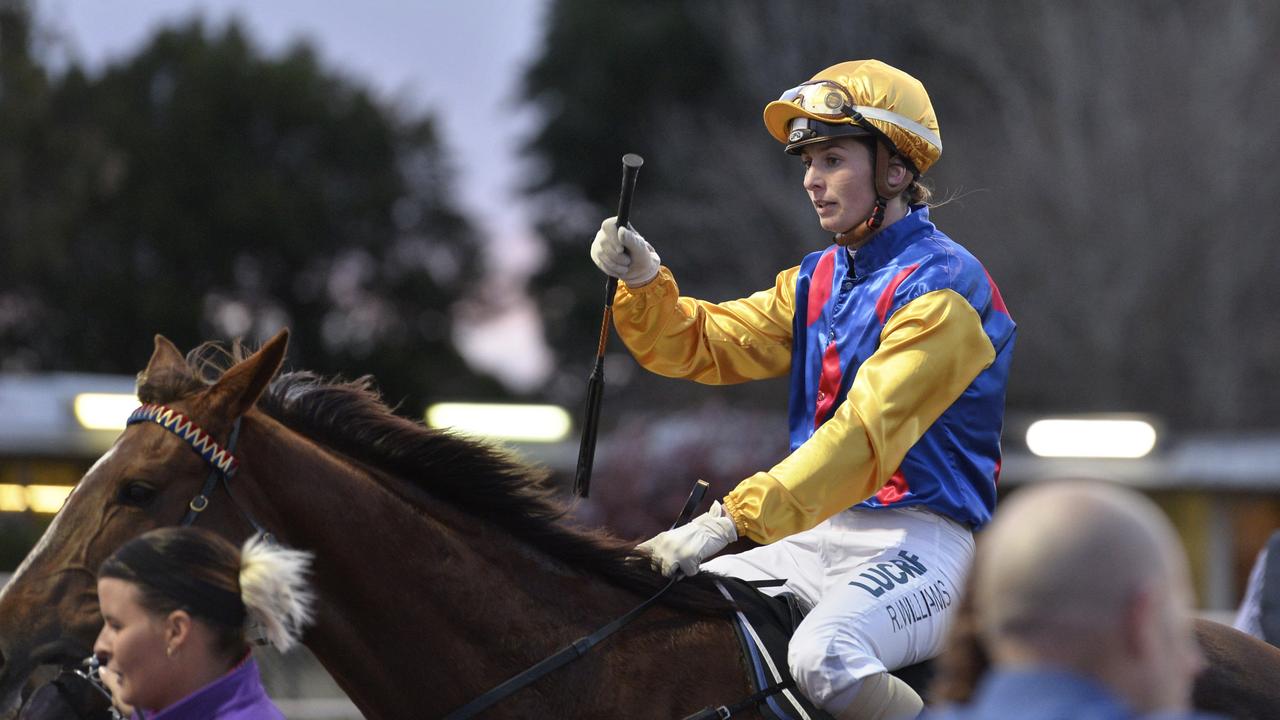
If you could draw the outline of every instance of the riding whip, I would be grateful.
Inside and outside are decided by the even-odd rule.
[[[604,356],[609,334],[613,302],[618,280],[610,275],[606,280],[604,307],[595,363],[588,382],[581,443],[574,483],[574,493],[580,497],[588,497],[597,436],[599,415],[604,383]],[[628,153],[622,157],[623,175],[616,222],[618,229],[626,227],[638,172],[644,161],[638,154]]]

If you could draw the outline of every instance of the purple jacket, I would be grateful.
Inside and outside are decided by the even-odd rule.
[[[132,720],[285,720],[284,716],[269,699],[262,685],[256,663],[250,655],[245,660],[225,675],[158,713],[135,712]]]

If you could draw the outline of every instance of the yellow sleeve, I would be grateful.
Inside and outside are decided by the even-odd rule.
[[[706,384],[731,384],[783,375],[790,370],[794,287],[799,267],[780,272],[772,288],[755,293],[746,298],[717,304],[680,296],[678,286],[669,269],[663,266],[654,280],[638,288],[630,288],[620,282],[614,304],[614,322],[620,336],[636,360],[646,369],[665,376],[689,379]]]
[[[923,294],[897,311],[884,326],[877,351],[860,366],[847,397],[832,416],[798,449],[767,472],[759,472],[738,484],[724,499],[724,507],[734,521],[740,535],[765,544],[812,527],[836,513],[870,497],[882,487],[926,430],[995,359],[995,351],[974,308],[960,295],[949,289]]]

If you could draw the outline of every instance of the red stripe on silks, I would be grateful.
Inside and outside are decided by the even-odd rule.
[[[891,307],[894,295],[897,289],[906,278],[919,267],[919,263],[910,266],[902,270],[893,278],[877,300],[875,307],[880,323],[884,323]]]
[[[831,283],[834,266],[836,245],[831,247],[821,257],[811,277],[808,297],[807,318],[806,326],[811,326],[820,316],[831,295]]]
[[[891,504],[906,496],[910,491],[909,486],[900,468],[892,476],[887,483],[876,493],[875,497],[881,504]]]
[[[828,345],[824,352],[816,406],[815,405],[814,424],[815,428],[819,427],[829,412],[835,402],[841,379],[840,357],[836,343],[832,341]]]
[[[984,272],[988,280],[992,295],[991,301],[993,309],[1007,315],[1009,314],[1007,308],[1000,292],[996,284],[984,267]]]
[[[1002,459],[998,458],[996,461],[994,471],[994,484],[998,485],[1002,464]]]

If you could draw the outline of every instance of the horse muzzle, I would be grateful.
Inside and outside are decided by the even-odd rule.
[[[91,651],[72,638],[62,638],[50,643],[44,644],[33,650],[12,647],[0,643],[0,720],[12,720],[17,717],[33,677],[40,668],[46,666],[57,667],[78,665]]]

